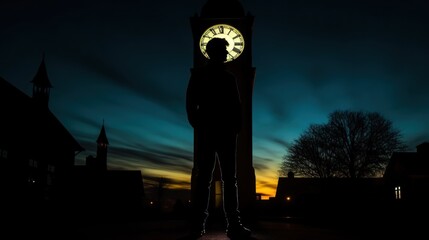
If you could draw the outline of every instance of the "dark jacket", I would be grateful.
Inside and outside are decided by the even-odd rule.
[[[186,107],[189,123],[196,129],[225,132],[232,133],[230,132],[238,133],[241,127],[241,102],[236,79],[233,74],[226,70],[223,64],[212,64],[210,63],[205,66],[200,68],[196,68],[192,70],[190,79],[187,90],[186,99]]]

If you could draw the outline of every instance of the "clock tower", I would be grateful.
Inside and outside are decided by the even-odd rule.
[[[242,4],[237,0],[207,0],[200,13],[190,18],[190,22],[193,36],[193,68],[197,68],[206,64],[208,56],[205,51],[205,45],[210,39],[215,37],[224,38],[229,42],[228,55],[226,63],[227,69],[235,75],[239,89],[242,106],[242,127],[237,139],[237,172],[238,184],[239,206],[242,213],[246,215],[252,212],[256,198],[256,189],[255,172],[253,166],[252,133],[252,98],[255,73],[255,69],[252,65],[252,28],[254,17],[248,13],[246,14]],[[212,192],[211,205],[220,208],[222,199],[221,194],[219,167],[216,165],[213,181]],[[196,148],[198,148],[198,140],[194,136],[194,154]]]

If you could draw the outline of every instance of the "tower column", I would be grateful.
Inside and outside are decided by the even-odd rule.
[[[238,0],[208,0],[203,7],[200,15],[197,14],[190,18],[190,22],[193,35],[193,67],[197,68],[205,65],[207,61],[204,51],[200,43],[208,29],[215,35],[225,38],[231,37],[229,42],[234,47],[226,64],[228,70],[232,72],[236,77],[242,103],[242,128],[238,136],[237,147],[237,171],[238,185],[239,205],[241,212],[245,215],[251,214],[256,200],[256,182],[255,171],[253,167],[252,114],[252,105],[253,89],[256,69],[252,65],[252,29],[254,17],[249,14],[246,15],[244,9]],[[221,205],[216,203],[216,182],[220,180],[219,168],[215,168],[211,198],[212,207]],[[223,32],[222,28],[214,27],[220,24],[224,24],[238,30],[238,34],[231,32]],[[194,132],[194,161],[196,161],[195,153],[198,146],[198,140]],[[215,37],[210,34],[208,38]],[[242,41],[236,41],[236,39],[242,39]]]

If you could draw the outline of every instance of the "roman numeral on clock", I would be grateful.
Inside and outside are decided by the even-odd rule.
[[[222,34],[224,33],[224,26],[219,26],[219,33]]]
[[[241,50],[237,48],[235,48],[235,47],[231,50],[239,54],[241,53]]]

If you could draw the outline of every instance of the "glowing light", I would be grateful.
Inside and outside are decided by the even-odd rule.
[[[289,197],[288,195],[286,198],[286,201],[290,201],[291,199],[290,195]]]
[[[396,186],[398,187],[395,187],[395,199],[401,199],[401,190],[400,186]]]
[[[240,56],[244,49],[244,38],[238,29],[226,24],[219,24],[210,27],[203,33],[200,39],[200,49],[203,55],[207,58],[209,57],[206,51],[206,46],[209,41],[214,38],[221,38],[225,39],[228,43],[227,50],[228,51],[227,62],[234,60]]]

